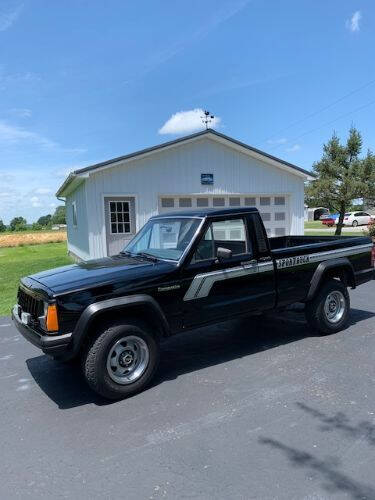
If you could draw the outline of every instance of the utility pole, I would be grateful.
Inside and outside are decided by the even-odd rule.
[[[207,110],[204,111],[204,116],[201,116],[202,122],[205,125],[206,129],[206,131],[209,127],[209,125],[215,117],[213,116],[215,115],[211,115],[209,111]]]

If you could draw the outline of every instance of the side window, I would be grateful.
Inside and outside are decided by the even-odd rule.
[[[212,259],[216,257],[218,247],[223,247],[232,251],[232,256],[240,255],[250,252],[249,245],[247,238],[246,228],[244,219],[238,218],[212,222],[204,235],[198,245],[194,255],[193,262]]]
[[[72,203],[72,219],[73,227],[77,227],[77,212],[76,203],[74,200]]]

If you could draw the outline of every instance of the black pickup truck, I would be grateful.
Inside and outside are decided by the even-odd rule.
[[[13,310],[13,320],[23,336],[46,353],[62,361],[81,358],[85,379],[95,391],[110,399],[123,398],[143,389],[150,381],[157,367],[161,340],[176,333],[242,315],[255,314],[282,308],[296,302],[304,302],[307,321],[314,330],[322,334],[335,333],[344,328],[348,321],[350,302],[348,290],[372,279],[374,274],[374,257],[372,240],[366,237],[288,236],[268,238],[258,211],[254,208],[235,208],[231,209],[207,209],[166,214],[152,217],[119,255],[49,270],[22,279],[18,293],[18,301]]]

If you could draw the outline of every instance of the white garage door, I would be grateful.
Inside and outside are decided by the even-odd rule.
[[[269,236],[280,236],[290,234],[290,221],[291,219],[289,209],[288,196],[280,194],[279,195],[238,195],[222,196],[218,195],[214,196],[195,196],[187,195],[173,196],[167,195],[159,197],[159,213],[163,213],[171,211],[210,207],[218,208],[223,207],[249,206],[258,208]]]

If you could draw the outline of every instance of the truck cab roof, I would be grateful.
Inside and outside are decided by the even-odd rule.
[[[166,213],[153,216],[151,219],[167,218],[174,217],[195,217],[204,218],[208,216],[224,216],[233,214],[240,214],[253,213],[258,212],[257,208],[253,207],[224,207],[222,208],[199,208],[186,210],[167,212]]]

